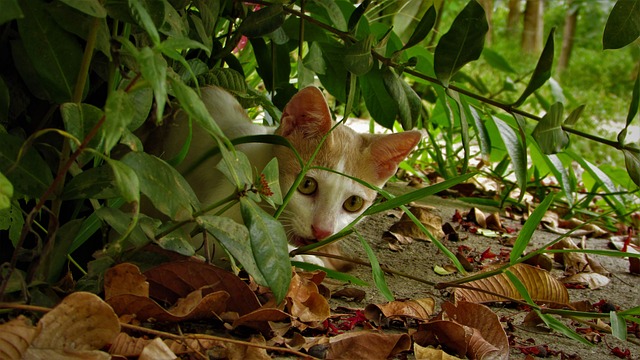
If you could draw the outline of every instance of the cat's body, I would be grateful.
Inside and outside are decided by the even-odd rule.
[[[339,231],[361,214],[375,200],[376,192],[344,176],[319,169],[310,169],[280,218],[287,233],[289,243],[295,247],[321,240]],[[201,88],[202,98],[209,111],[227,137],[231,139],[249,135],[276,133],[288,139],[305,161],[309,159],[323,137],[334,125],[329,108],[320,90],[313,86],[300,90],[285,107],[279,128],[272,128],[253,124],[233,96],[218,87]],[[314,166],[325,167],[363,180],[380,188],[395,173],[398,163],[403,160],[420,139],[419,132],[408,132],[386,135],[361,134],[340,124],[329,134],[313,162]],[[280,172],[280,183],[283,195],[290,188],[301,169],[299,163],[289,148],[272,144],[253,143],[237,146],[249,158],[253,167],[260,170],[275,156],[278,160]],[[215,167],[220,157],[212,157],[185,176],[203,205],[211,204],[228,196],[235,189]],[[188,135],[187,119],[183,115],[165,132],[162,152],[168,158],[179,151]],[[187,157],[179,167],[179,171],[187,168],[205,152],[213,146],[213,141],[205,131],[194,126],[191,146]],[[323,265],[344,270],[346,263],[325,259]],[[237,209],[232,209],[228,215],[241,223],[241,218]],[[323,249],[331,253],[340,253],[336,245],[331,245]],[[323,264],[319,259],[308,257],[302,260]]]

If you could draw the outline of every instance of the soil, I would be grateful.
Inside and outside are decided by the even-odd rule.
[[[602,333],[600,342],[592,346],[587,346],[558,333],[549,331],[545,326],[538,326],[534,328],[523,326],[523,320],[528,311],[504,304],[490,306],[503,319],[507,319],[515,326],[506,333],[516,342],[511,347],[511,359],[522,359],[526,357],[518,347],[542,346],[546,345],[551,352],[561,352],[567,356],[577,356],[582,359],[618,359],[611,353],[611,348],[630,349],[631,359],[640,359],[640,340],[633,334],[628,334],[628,341],[622,341],[609,334]],[[451,281],[462,276],[458,274],[441,276],[434,272],[434,265],[445,266],[452,263],[434,244],[424,241],[414,241],[407,245],[402,245],[402,251],[392,251],[382,234],[398,219],[383,213],[364,219],[357,227],[360,234],[368,240],[380,263],[392,269],[413,275],[434,283]],[[569,289],[570,302],[585,300],[595,303],[603,299],[623,310],[632,308],[640,305],[640,288],[638,284],[639,277],[629,273],[629,264],[627,259],[596,256],[597,260],[612,274],[610,283],[600,289]],[[429,285],[399,276],[387,275],[386,280],[396,299],[433,297],[437,302],[436,311],[439,311],[441,303],[450,299],[448,291],[439,291]],[[506,247],[496,238],[477,235],[460,230],[461,240],[457,242],[442,241],[453,253],[459,245],[466,245],[480,253],[489,248],[496,254]],[[441,216],[444,222],[451,222],[454,211],[466,212],[473,206],[461,201],[434,196],[423,199],[419,202],[433,207],[433,211]],[[366,291],[366,298],[360,302],[352,302],[339,299],[331,299],[332,309],[341,306],[352,308],[362,308],[368,304],[387,302],[379,290],[374,285],[362,289]],[[365,260],[367,257],[358,239],[353,236],[342,240],[345,254]],[[535,249],[557,238],[557,234],[541,230],[534,233],[529,250]],[[370,269],[358,265],[351,274],[373,285]],[[587,248],[598,249],[608,249],[609,239],[586,239]],[[412,190],[404,185],[393,184],[387,188],[391,192],[395,194]],[[518,230],[523,226],[520,222],[511,221],[502,216],[503,224]],[[561,266],[555,262],[552,274],[562,277]],[[585,324],[578,324],[574,322],[570,328],[587,328]],[[486,207],[480,207],[484,212],[495,212],[499,210]],[[561,358],[561,354],[557,353],[553,358]],[[503,321],[503,327],[507,327],[507,323]],[[568,325],[569,321],[563,319]]]

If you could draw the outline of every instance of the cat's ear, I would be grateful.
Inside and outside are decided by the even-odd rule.
[[[395,174],[398,165],[409,153],[417,144],[421,138],[420,132],[416,131],[407,131],[405,132],[397,133],[379,136],[371,145],[371,158],[373,162],[375,170],[375,174],[380,181],[385,181]]]
[[[293,96],[289,102],[284,108],[279,129],[276,134],[286,137],[294,132],[298,131],[302,132],[303,137],[308,138],[316,137],[325,135],[332,128],[332,120],[331,113],[323,94],[317,87],[310,86],[303,89]]]

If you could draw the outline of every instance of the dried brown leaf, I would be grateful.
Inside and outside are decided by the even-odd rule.
[[[466,217],[467,221],[473,222],[475,223],[482,228],[487,228],[487,223],[485,214],[480,210],[478,208],[472,207],[474,208],[471,208]]]
[[[601,274],[589,272],[582,272],[561,279],[562,283],[569,284],[578,284],[586,286],[591,289],[596,289],[604,286],[608,284],[611,280],[606,276]]]
[[[421,299],[398,301],[394,301],[382,304],[370,304],[366,306],[364,312],[367,319],[380,325],[382,319],[389,318],[394,318],[398,319],[411,318],[421,320],[426,320],[434,313],[435,301],[433,298],[425,298]]]
[[[69,295],[58,305],[42,317],[38,323],[39,333],[32,343],[32,347],[43,349],[56,349],[76,351],[100,349],[113,341],[120,331],[120,324],[116,315],[110,306],[94,294],[83,292],[77,292]]]
[[[288,313],[295,318],[304,323],[322,322],[330,316],[330,307],[326,298],[322,296],[319,292],[317,283],[312,280],[308,279],[296,273],[292,278],[289,290],[286,297]]]
[[[248,314],[242,316],[234,321],[232,327],[236,328],[240,326],[244,326],[259,330],[262,334],[266,334],[270,333],[272,329],[270,323],[273,322],[281,322],[290,319],[290,315],[281,310],[274,308],[263,307]]]
[[[485,355],[476,357],[481,358],[490,354],[490,358],[500,359],[504,359],[508,358],[509,350],[509,345],[507,336],[501,324],[498,316],[486,306],[479,304],[461,301],[455,305],[448,302],[442,304],[443,309],[449,318],[461,324],[466,325],[475,329],[479,332],[482,341],[474,337],[473,342],[468,345],[476,355],[481,353]],[[485,341],[492,346],[487,346],[483,341]]]
[[[517,264],[509,268],[509,269],[524,285],[532,299],[537,302],[544,303],[550,303],[567,304],[569,301],[569,296],[567,290],[558,280],[554,278],[546,271],[524,264]],[[466,286],[491,292],[504,296],[499,296],[474,290],[458,288],[454,290],[454,298],[456,302],[463,300],[478,303],[501,302],[510,299],[522,300],[522,297],[505,274],[499,274],[490,277],[470,282],[465,284]]]
[[[413,348],[414,352],[415,360],[456,360],[461,358],[450,355],[445,352],[441,349],[437,349],[430,347],[423,347],[415,343]]]
[[[332,293],[332,298],[341,298],[350,299],[355,302],[361,302],[366,297],[366,293],[364,290],[351,287],[347,287],[336,291]]]
[[[0,359],[22,359],[27,349],[37,334],[37,328],[31,324],[30,320],[21,315],[19,317],[1,325],[0,326]]]
[[[104,284],[105,298],[107,301],[112,297],[123,294],[137,295],[145,297],[149,297],[149,284],[146,280],[146,276],[142,275],[138,267],[130,263],[122,263],[110,268],[105,274]]]
[[[444,238],[444,233],[442,230],[442,219],[439,215],[435,214],[433,208],[425,206],[415,205],[409,209],[412,214],[427,228],[432,235],[438,239]],[[422,232],[405,213],[403,214],[400,220],[390,227],[389,231],[416,239],[430,241],[427,235]]]
[[[139,360],[152,360],[165,359],[170,360],[178,358],[160,338],[156,338],[149,342],[143,349],[139,357]]]
[[[348,332],[331,338],[327,350],[325,359],[365,359],[374,360],[379,359],[383,360],[394,356],[400,353],[411,349],[411,338],[406,334],[387,334],[371,331],[358,331],[354,332]]]

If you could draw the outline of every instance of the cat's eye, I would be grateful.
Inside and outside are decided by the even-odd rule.
[[[343,207],[346,211],[351,212],[356,212],[360,210],[361,210],[364,205],[364,199],[361,197],[356,195],[352,195],[343,203]]]
[[[299,192],[305,195],[311,195],[315,193],[317,191],[318,185],[316,180],[310,177],[305,177],[300,184],[297,189]]]

